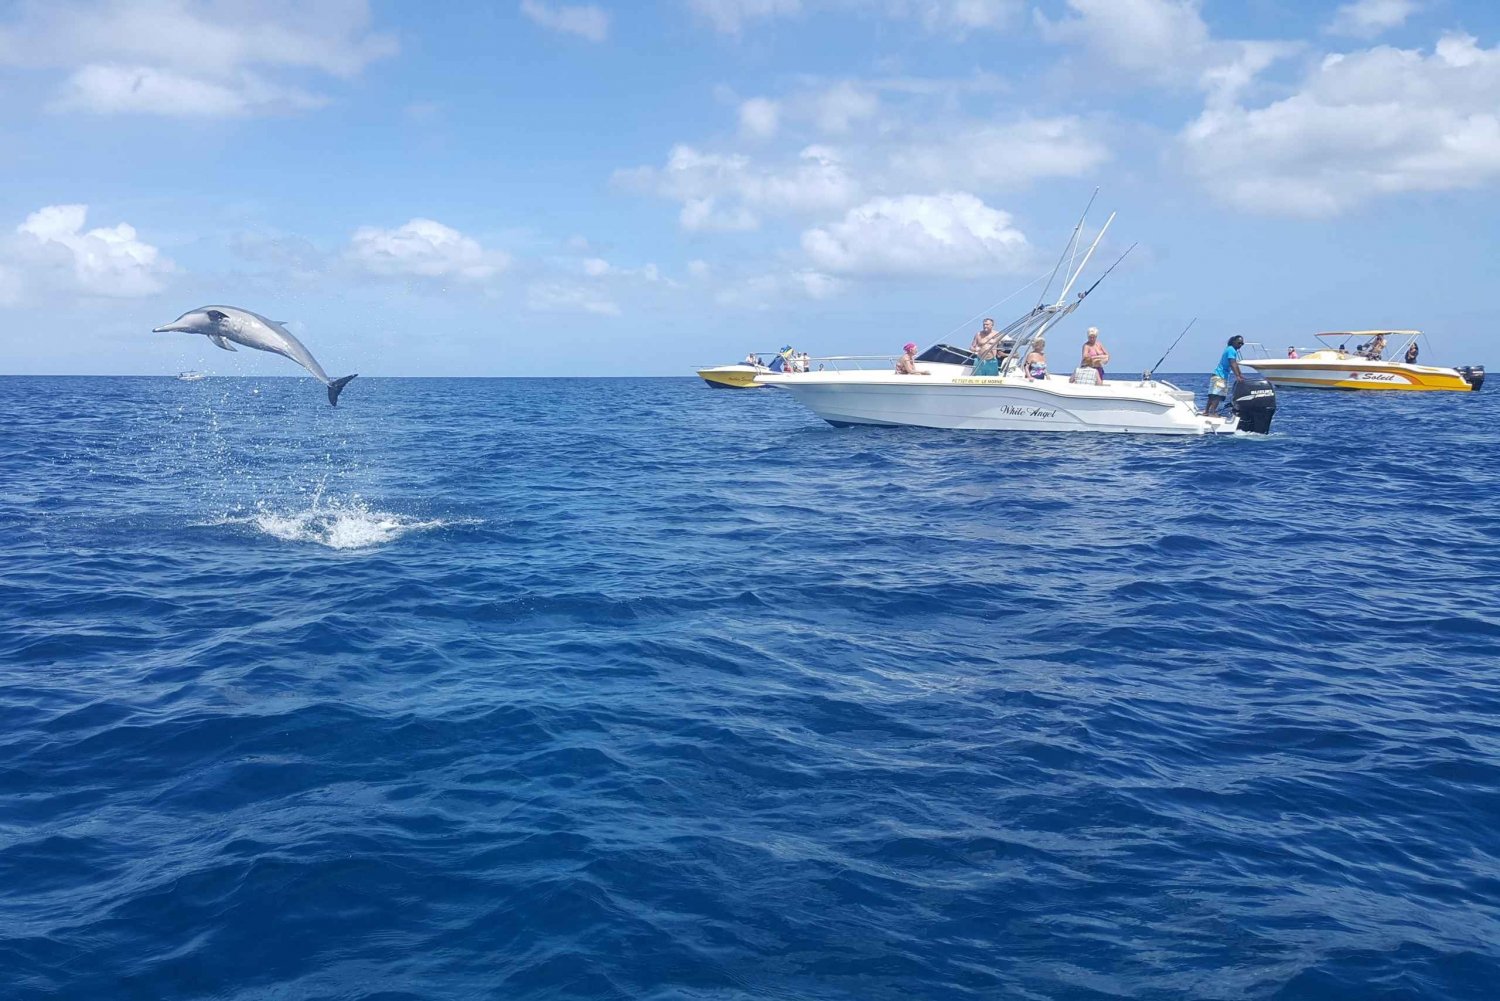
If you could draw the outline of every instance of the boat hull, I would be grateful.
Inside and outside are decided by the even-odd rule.
[[[823,379],[817,373],[786,376],[761,376],[761,381],[784,389],[820,417],[834,426],[866,425],[922,427],[940,429],[1021,432],[1083,432],[1193,436],[1233,431],[1233,421],[1204,417],[1161,384],[1114,384],[1108,387],[1072,384],[1064,380],[1032,382],[1012,377],[977,377],[928,380],[920,376],[886,378],[877,380]]]
[[[696,373],[711,387],[722,389],[752,389],[763,388],[756,381],[756,376],[765,370],[759,370],[747,365],[734,365],[732,366],[721,366],[700,370]]]
[[[1276,386],[1359,391],[1445,391],[1468,392],[1477,388],[1458,371],[1453,369],[1346,358],[1334,361],[1286,359],[1282,360],[1242,360],[1242,364],[1255,369]]]

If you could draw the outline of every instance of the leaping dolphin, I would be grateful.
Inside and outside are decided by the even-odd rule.
[[[207,336],[218,348],[235,352],[234,343],[284,356],[299,364],[326,386],[330,404],[335,406],[342,390],[356,375],[331,379],[305,346],[280,323],[239,307],[212,304],[187,312],[171,323],[153,328],[153,332],[183,332]]]

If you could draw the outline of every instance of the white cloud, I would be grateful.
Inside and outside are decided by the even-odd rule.
[[[797,16],[816,10],[883,17],[895,20],[917,20],[929,31],[963,35],[977,29],[999,29],[1011,23],[1024,5],[1023,0],[809,0],[805,3],[800,0],[687,0],[688,6],[698,17],[722,34],[737,35],[754,22]]]
[[[582,267],[585,274],[592,277],[598,277],[607,274],[611,271],[611,266],[608,261],[601,258],[587,258],[582,263]]]
[[[689,8],[719,33],[734,35],[739,34],[746,24],[757,20],[796,15],[802,12],[801,0],[688,0]]]
[[[1470,35],[1444,35],[1431,54],[1382,46],[1352,54],[1327,56],[1291,96],[1259,108],[1211,105],[1179,136],[1188,166],[1219,198],[1257,212],[1316,216],[1333,214],[1377,196],[1406,192],[1474,188],[1500,181],[1500,47],[1484,49]]]
[[[1029,245],[1008,214],[991,208],[969,193],[946,193],[875,199],[848,211],[841,223],[807,230],[802,237],[802,249],[816,268],[838,275],[975,275],[988,272],[1013,272],[1023,265],[1029,256]]]
[[[277,78],[278,74],[295,73],[300,79],[316,73],[346,80],[396,51],[395,37],[373,31],[367,0],[233,0],[85,0],[77,3],[32,3],[15,6],[13,18],[0,22],[0,65],[33,70],[64,70],[68,75],[63,91],[51,104],[56,110],[147,113],[175,116],[242,115],[316,107],[327,99]]]
[[[681,202],[680,222],[685,230],[743,230],[757,227],[760,213],[804,215],[840,208],[859,198],[858,188],[834,150],[820,145],[803,148],[795,163],[759,168],[745,155],[707,153],[682,143],[672,149],[663,168],[639,168],[617,172],[616,183]]]
[[[80,111],[101,114],[126,113],[168,113],[180,117],[230,117],[311,109],[326,103],[324,99],[293,89],[278,88],[249,75],[230,84],[183,75],[170,70],[127,66],[89,65],[72,74],[50,107],[58,111]]]
[[[146,296],[162,290],[165,277],[176,269],[173,263],[161,255],[157,248],[138,239],[136,230],[126,223],[84,231],[88,210],[85,204],[47,206],[29,215],[16,231],[19,238],[13,246],[18,272],[25,272],[43,283],[95,295],[124,298]],[[9,282],[13,299],[18,296],[22,278],[14,272]]]
[[[615,303],[592,289],[565,282],[536,282],[527,289],[527,308],[534,312],[553,313],[584,313],[601,316],[619,316],[621,311]]]
[[[917,17],[930,32],[952,31],[961,34],[980,29],[1001,29],[1013,22],[1024,5],[1022,0],[888,0],[884,5],[887,12],[897,16],[905,14]]]
[[[768,139],[776,134],[779,122],[779,107],[777,102],[762,98],[752,98],[743,102],[739,109],[740,134],[752,139]]]
[[[1190,85],[1216,92],[1215,100],[1229,100],[1268,64],[1298,50],[1295,43],[1214,39],[1200,14],[1201,0],[1066,0],[1072,16],[1053,22],[1038,10],[1035,17],[1044,38],[1053,42],[1080,45],[1110,66],[1127,74],[1159,85]]]
[[[599,7],[592,5],[582,5],[574,6],[562,4],[553,5],[536,0],[521,0],[520,9],[523,14],[535,23],[550,30],[576,35],[589,41],[599,43],[607,38],[609,26],[609,14]]]
[[[879,101],[875,94],[850,82],[843,82],[809,98],[804,105],[810,109],[813,118],[823,132],[833,134],[847,133],[853,125],[867,121],[875,116],[879,109]]]
[[[408,276],[481,282],[492,278],[509,267],[510,257],[501,251],[486,249],[477,241],[450,227],[429,219],[415,218],[397,229],[383,229],[371,226],[361,227],[353,234],[348,252],[349,259],[371,274],[393,277]]]
[[[908,187],[988,189],[1019,186],[1041,177],[1075,177],[1087,175],[1109,159],[1110,151],[1101,141],[1089,134],[1084,123],[1074,116],[1048,119],[1031,119],[1004,125],[985,124],[944,127],[891,149],[888,168],[894,183]]]
[[[1371,39],[1386,31],[1401,26],[1419,6],[1416,0],[1356,0],[1339,7],[1325,30],[1329,33],[1365,39]]]
[[[753,276],[726,286],[717,292],[714,300],[721,305],[760,310],[768,309],[788,300],[824,300],[834,297],[845,290],[846,283],[830,275],[811,269],[803,268],[777,271]]]

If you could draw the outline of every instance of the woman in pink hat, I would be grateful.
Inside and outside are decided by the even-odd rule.
[[[904,347],[904,353],[898,360],[895,367],[896,374],[909,375],[930,375],[930,371],[916,368],[916,361],[917,345],[913,342],[908,342]]]

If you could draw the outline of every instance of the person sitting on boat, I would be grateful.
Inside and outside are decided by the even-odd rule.
[[[1231,376],[1235,382],[1243,379],[1239,361],[1239,349],[1244,345],[1244,337],[1235,335],[1227,340],[1227,346],[1210,378],[1207,402],[1204,412],[1204,416],[1216,416],[1219,404],[1228,396]]]
[[[1082,356],[1080,367],[1093,369],[1097,370],[1097,383],[1103,385],[1105,376],[1104,367],[1110,359],[1109,351],[1098,340],[1099,333],[1097,327],[1089,327],[1087,333],[1087,339],[1082,349]]]
[[[1028,380],[1044,380],[1047,375],[1047,369],[1045,353],[1046,342],[1044,338],[1037,338],[1032,344],[1031,349],[1024,360],[1025,373]]]
[[[760,367],[761,364],[759,358],[755,353],[751,352],[746,357],[743,364],[755,367]]]
[[[1358,347],[1357,352],[1363,357],[1370,360],[1381,360],[1386,343],[1385,334],[1378,334],[1370,341]]]
[[[984,318],[981,330],[975,334],[969,349],[975,358],[972,374],[976,376],[995,376],[999,374],[999,362],[998,355],[1000,336],[994,327],[993,318]]]
[[[908,342],[904,347],[904,353],[898,360],[895,367],[896,374],[907,375],[930,375],[930,371],[916,368],[917,345],[913,342]]]
[[[1289,346],[1287,353],[1287,358],[1295,360],[1299,358],[1299,354],[1295,346]]]
[[[1414,340],[1409,346],[1405,354],[1404,359],[1406,364],[1416,364],[1419,354],[1419,346]]]

